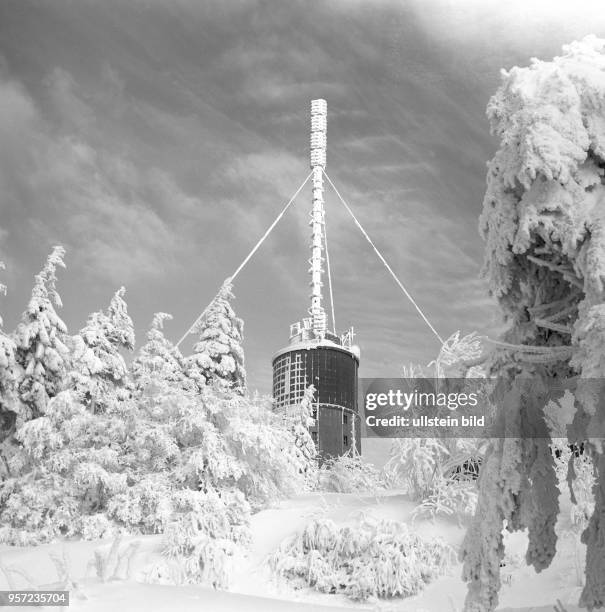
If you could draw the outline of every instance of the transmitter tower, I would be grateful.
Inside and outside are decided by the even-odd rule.
[[[323,287],[325,236],[324,170],[326,166],[327,104],[323,98],[311,101],[310,165],[312,172],[312,207],[309,225],[311,226],[311,256],[309,260],[310,285],[311,289],[309,316],[290,326],[289,344],[273,355],[273,395],[276,408],[281,409],[300,403],[308,386],[313,385],[315,389],[313,414],[314,422],[310,430],[321,458],[337,457],[351,451],[361,452],[360,419],[358,411],[358,372],[360,353],[359,348],[353,344],[353,327],[341,335],[328,329],[328,319],[323,303]]]

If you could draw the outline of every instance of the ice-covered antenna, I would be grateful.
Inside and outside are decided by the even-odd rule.
[[[324,338],[327,327],[327,320],[325,311],[322,304],[322,286],[324,235],[324,171],[326,163],[327,102],[323,99],[315,99],[311,103],[310,167],[312,171],[313,193],[313,204],[310,223],[312,230],[312,255],[309,261],[311,278],[311,306],[309,310],[312,320],[312,326],[316,336]]]

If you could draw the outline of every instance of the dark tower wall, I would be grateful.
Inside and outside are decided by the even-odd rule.
[[[273,359],[273,395],[277,409],[301,402],[305,390],[311,383],[315,386],[314,405],[315,424],[309,429],[322,458],[340,456],[355,446],[361,453],[361,426],[358,411],[358,357],[346,348],[327,342],[323,345],[313,344],[307,346],[300,344],[283,349]]]

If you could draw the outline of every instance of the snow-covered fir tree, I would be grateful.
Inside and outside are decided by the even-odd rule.
[[[21,416],[25,419],[34,418],[44,414],[49,400],[60,392],[64,384],[68,366],[69,352],[66,346],[67,336],[67,328],[54,308],[63,306],[56,288],[56,267],[66,267],[63,260],[65,252],[63,247],[55,246],[49,256],[44,267],[35,277],[35,283],[30,300],[14,335],[16,347],[16,360],[23,370],[23,374],[18,383],[18,392],[24,408]]]
[[[106,331],[107,339],[115,346],[130,351],[134,350],[135,342],[135,338],[133,322],[131,318],[128,314],[127,307],[124,297],[126,290],[122,286],[113,296],[108,307],[106,315],[111,324]]]
[[[310,408],[306,402],[289,420],[273,411],[269,399],[247,396],[241,389],[219,384],[194,384],[181,370],[181,355],[161,333],[165,314],[156,315],[146,341],[132,365],[132,394],[119,398],[124,364],[118,357],[117,346],[132,347],[131,323],[119,291],[108,310],[93,314],[78,341],[70,344],[86,366],[67,378],[71,386],[49,399],[41,416],[19,425],[14,437],[19,443],[9,461],[10,476],[0,483],[0,541],[19,544],[49,541],[62,536],[101,537],[123,530],[132,533],[165,533],[166,567],[158,568],[158,581],[177,566],[177,574],[185,581],[207,580],[224,586],[233,547],[247,542],[250,510],[306,488],[314,465],[314,447],[306,429]],[[92,398],[104,408],[91,410]]]
[[[248,524],[251,510],[305,489],[313,479],[316,452],[307,428],[310,416],[310,392],[288,419],[272,410],[269,398],[249,397],[245,388],[244,356],[241,344],[242,325],[229,304],[230,286],[225,284],[206,315],[193,356],[187,362],[161,331],[168,314],[157,313],[144,343],[129,369],[121,353],[134,347],[134,332],[121,289],[115,294],[108,308],[91,314],[81,332],[71,338],[54,309],[61,304],[55,287],[57,266],[63,266],[63,248],[56,247],[36,281],[32,297],[15,336],[14,351],[10,338],[2,337],[1,381],[4,401],[10,384],[7,371],[14,353],[17,373],[23,370],[16,389],[27,414],[16,420],[9,454],[2,459],[6,467],[0,479],[0,543],[34,544],[66,537],[100,538],[122,531],[133,533],[164,533],[165,566],[157,568],[157,580],[165,580],[167,573],[186,582],[205,581],[218,586],[226,586],[229,562],[236,548],[249,540]]]
[[[26,544],[50,541],[61,536],[101,537],[108,534],[112,525],[106,514],[108,502],[127,486],[127,472],[123,464],[127,425],[123,414],[93,413],[80,399],[79,394],[65,389],[47,402],[44,415],[26,422],[17,429],[15,437],[19,444],[9,459],[10,477],[0,483],[0,541],[16,544]]]
[[[147,333],[146,342],[141,346],[131,366],[132,375],[139,393],[143,391],[150,386],[156,386],[160,381],[172,387],[194,390],[193,381],[184,374],[184,359],[178,348],[164,335],[163,329],[164,321],[172,319],[172,315],[161,312],[154,315],[150,328]]]
[[[10,461],[11,477],[0,483],[0,541],[22,544],[48,541],[64,535],[96,538],[123,529],[132,533],[154,533],[170,531],[182,538],[194,527],[196,537],[222,541],[214,543],[227,555],[226,540],[245,543],[250,506],[257,507],[305,488],[309,460],[297,445],[295,436],[282,418],[271,410],[267,400],[248,398],[230,390],[222,391],[207,387],[200,393],[161,383],[155,395],[148,394],[110,404],[105,412],[93,412],[82,402],[79,394],[67,389],[48,401],[44,415],[20,425],[15,435],[20,444]]]
[[[201,386],[207,383],[212,383],[235,390],[240,394],[244,393],[246,386],[246,374],[244,366],[244,354],[242,346],[243,332],[243,321],[236,316],[230,303],[233,298],[231,280],[227,279],[223,284],[219,292],[212,302],[195,330],[198,334],[198,340],[193,348],[193,354],[186,359],[186,369],[189,376]]]
[[[229,397],[225,397],[219,404],[223,413],[216,413],[213,417],[215,423],[224,428],[228,452],[232,455],[243,468],[236,481],[238,488],[242,490],[253,506],[259,508],[270,502],[295,493],[304,489],[307,481],[307,475],[314,464],[313,457],[298,446],[295,434],[289,427],[285,427],[282,417],[273,412],[269,401],[265,398],[256,398],[240,397],[238,393],[234,393]],[[214,402],[210,400],[208,406],[212,411]],[[229,426],[219,425],[227,420]]]
[[[128,314],[126,302],[124,300],[125,288],[121,287],[113,296],[107,310],[95,312],[89,316],[86,326],[72,339],[73,353],[73,369],[71,374],[74,388],[82,396],[82,401],[94,411],[105,411],[111,402],[123,400],[129,396],[129,370],[120,351],[134,349],[134,329],[132,320]]]
[[[584,393],[581,389],[605,378],[605,121],[605,40],[590,36],[564,47],[562,55],[549,62],[533,60],[530,66],[503,71],[501,86],[488,104],[488,115],[493,133],[500,139],[500,147],[489,165],[486,193],[480,227],[486,242],[485,272],[493,294],[498,299],[509,327],[490,364],[490,374],[501,376],[497,402],[499,416],[510,437],[493,441],[481,470],[478,509],[463,546],[464,575],[470,586],[465,611],[488,612],[497,608],[501,565],[504,553],[502,530],[528,530],[529,544],[525,560],[539,571],[549,566],[556,550],[557,537],[555,531],[559,493],[550,441],[528,435],[529,427],[544,420],[545,389],[554,378],[580,377],[575,396],[575,418],[568,433],[570,442],[583,442],[585,453],[592,458],[596,479],[594,490],[595,507],[582,541],[587,544],[586,581],[579,604],[591,609],[605,605],[605,453],[593,436],[605,420],[603,391]],[[573,468],[568,481],[573,487]]]
[[[300,463],[302,471],[306,475],[308,482],[313,482],[317,474],[317,448],[311,436],[309,427],[314,424],[313,413],[313,400],[315,392],[314,386],[310,385],[306,390],[300,403],[287,408],[287,413],[291,431],[294,438],[297,459]]]

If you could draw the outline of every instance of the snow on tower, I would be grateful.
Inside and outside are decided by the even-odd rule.
[[[322,286],[324,235],[324,190],[323,171],[326,165],[327,102],[323,99],[316,99],[311,102],[310,166],[312,170],[313,194],[313,204],[310,223],[312,230],[312,237],[310,267],[312,293],[311,294],[311,306],[309,310],[312,320],[312,328],[316,335],[323,338],[327,329],[326,314],[322,304]]]
[[[311,248],[310,269],[311,303],[308,317],[290,326],[289,344],[273,355],[273,396],[276,409],[285,410],[300,403],[307,388],[311,385],[315,386],[314,403],[314,423],[310,430],[321,457],[326,458],[341,455],[353,449],[360,453],[360,418],[358,412],[358,382],[359,348],[351,345],[353,334],[352,328],[340,336],[328,329],[326,313],[322,304],[322,280],[325,242],[324,171],[326,163],[327,104],[323,98],[311,101],[310,165],[312,173]]]

